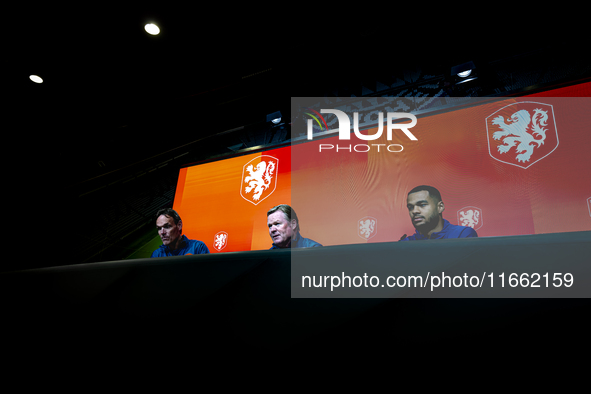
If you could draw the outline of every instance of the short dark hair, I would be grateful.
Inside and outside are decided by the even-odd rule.
[[[300,232],[300,229],[299,220],[295,211],[289,205],[285,204],[280,204],[270,209],[267,213],[267,217],[272,214],[278,211],[280,211],[284,213],[290,222],[293,219],[295,219],[297,224],[296,230]]]
[[[156,220],[162,215],[172,218],[175,224],[178,224],[179,221],[181,221],[180,215],[174,210],[171,208],[163,208],[158,211],[156,215]]]
[[[407,195],[409,195],[416,192],[423,191],[428,191],[429,195],[437,202],[438,202],[442,201],[441,192],[440,194],[439,190],[432,186],[422,185],[414,187],[412,190],[409,191]]]

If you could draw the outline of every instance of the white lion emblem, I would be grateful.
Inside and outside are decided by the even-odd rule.
[[[271,184],[271,183],[275,169],[275,163],[271,160],[267,165],[267,161],[260,161],[256,168],[251,164],[246,169],[250,175],[244,178],[244,183],[248,183],[248,186],[244,189],[247,194],[254,190],[254,193],[252,197],[254,201],[258,201],[262,194]]]
[[[222,249],[226,243],[227,235],[226,233],[219,233],[221,234],[216,234],[214,241],[214,247],[218,250]]]
[[[513,147],[516,146],[516,160],[524,163],[530,160],[535,148],[541,146],[546,138],[546,129],[548,117],[547,111],[535,108],[533,118],[527,110],[523,109],[514,113],[508,120],[509,124],[505,123],[505,119],[500,115],[492,120],[492,124],[499,126],[502,131],[497,131],[492,134],[494,140],[498,140],[502,138],[503,145],[496,147],[501,154],[506,153]]]
[[[373,232],[374,232],[376,221],[373,219],[368,219],[366,220],[360,220],[359,225],[360,235],[368,239]]]
[[[470,210],[460,212],[460,219],[461,225],[474,228],[478,225],[480,218],[480,212],[477,210],[468,209]]]

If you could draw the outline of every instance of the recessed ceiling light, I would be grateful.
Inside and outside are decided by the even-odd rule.
[[[461,72],[460,71],[457,75],[462,78],[468,77],[471,74],[472,70],[471,69]]]
[[[158,26],[152,23],[148,24],[146,24],[145,27],[146,32],[147,32],[152,35],[156,35],[159,34],[160,30]]]
[[[267,122],[271,121],[273,124],[277,124],[281,122],[281,118],[282,116],[280,111],[276,111],[276,112],[267,115],[266,120],[267,118]]]
[[[29,77],[31,81],[35,82],[36,83],[43,83],[43,79],[40,77],[36,75],[30,75]]]

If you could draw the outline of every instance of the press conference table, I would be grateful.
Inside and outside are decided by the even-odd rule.
[[[370,341],[380,341],[393,335],[436,342],[443,338],[463,336],[467,326],[471,332],[489,333],[517,323],[536,329],[539,334],[558,327],[580,326],[591,304],[588,298],[562,300],[552,299],[493,299],[463,298],[459,299],[415,298],[411,292],[392,298],[291,298],[293,252],[309,261],[326,259],[329,255],[350,256],[356,259],[369,256],[390,256],[388,264],[411,260],[419,266],[423,262],[415,256],[428,260],[443,254],[449,259],[477,259],[506,268],[514,262],[516,266],[526,258],[553,264],[568,260],[580,266],[591,263],[591,231],[574,233],[484,238],[430,242],[404,242],[333,246],[311,249],[238,252],[191,256],[115,261],[0,273],[4,319],[17,336],[30,340],[49,337],[65,339],[94,337],[112,340],[149,335],[190,338],[212,348],[246,347],[284,348],[310,341],[317,343],[336,338],[343,340],[360,335]],[[587,281],[581,274],[574,281]]]

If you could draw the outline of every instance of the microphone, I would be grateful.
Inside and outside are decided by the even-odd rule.
[[[407,234],[405,234],[398,240],[401,241],[407,237]]]

